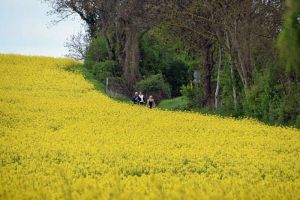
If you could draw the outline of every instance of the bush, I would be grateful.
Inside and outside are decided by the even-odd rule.
[[[96,63],[92,66],[92,70],[98,81],[104,82],[107,77],[112,77],[117,76],[119,75],[119,71],[118,66],[115,61],[111,60],[107,60],[105,61]]]
[[[105,41],[103,37],[100,35],[93,39],[88,48],[86,54],[86,58],[84,63],[86,68],[91,69],[92,69],[93,65],[94,65],[99,62],[102,62],[108,59],[108,52]]]
[[[273,98],[272,91],[274,92],[274,88],[272,88],[272,86],[270,76],[271,75],[269,70],[265,71],[260,73],[256,73],[254,78],[254,82],[252,86],[248,91],[247,89],[247,93],[244,105],[244,110],[246,115],[265,121],[269,121],[270,111],[270,101],[271,103]],[[276,110],[277,109],[273,107],[273,109],[275,109]]]
[[[189,84],[182,86],[180,91],[182,95],[188,98],[194,107],[201,107],[201,103],[203,100],[203,93],[198,85],[191,82]]]
[[[153,95],[155,99],[157,102],[158,103],[161,99],[170,98],[171,94],[171,90],[169,84],[165,82],[164,78],[163,78],[162,74],[158,74],[154,75],[151,75],[145,79],[138,82],[136,86],[136,90],[137,89],[144,92],[146,97]]]
[[[166,38],[161,38],[157,32],[158,35],[154,34],[145,34],[142,38],[140,46],[141,48],[141,60],[140,67],[142,75],[147,77],[150,75],[162,73],[166,81],[170,84],[171,88],[171,96],[174,97],[180,96],[180,86],[187,84],[190,79],[191,81],[192,75],[190,72],[193,67],[198,64],[188,53],[184,48],[183,44],[177,40],[169,40]]]
[[[188,67],[185,63],[180,60],[174,60],[171,62],[162,69],[162,72],[168,82],[171,86],[171,91],[172,97],[175,97],[180,96],[180,88],[182,85],[186,85],[191,77],[189,77],[188,68]]]
[[[279,80],[284,81],[285,79],[281,80],[282,72],[280,68],[276,66],[268,66],[260,72],[256,72],[254,75],[254,81],[252,87],[248,90],[243,108],[246,115],[256,118],[265,122],[273,124],[294,125],[299,128],[300,104],[300,95],[297,84],[287,83],[285,87],[281,84]]]
[[[281,106],[279,110],[279,123],[285,124],[288,125],[294,125],[298,128],[300,128],[300,93],[298,88],[297,85],[292,85],[290,89],[291,91],[285,96],[283,98]]]
[[[162,48],[156,38],[153,36],[145,34],[142,39],[140,44],[141,56],[142,60],[140,64],[141,68],[141,74],[147,76],[152,74],[156,74],[160,72],[163,64],[169,60],[164,57],[163,51],[159,48]]]

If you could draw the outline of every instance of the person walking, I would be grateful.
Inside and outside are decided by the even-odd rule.
[[[144,100],[144,96],[141,91],[139,94],[139,100],[140,98],[139,104],[143,104],[142,105],[146,102]]]
[[[132,102],[135,104],[139,104],[140,100],[140,98],[138,94],[138,92],[135,92],[134,96],[132,98]]]
[[[147,101],[147,107],[149,107],[151,109],[155,107],[155,103],[154,99],[152,95],[150,95]]]

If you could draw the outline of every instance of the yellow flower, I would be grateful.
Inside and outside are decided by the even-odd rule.
[[[146,109],[117,102],[98,92],[94,88],[81,74],[67,70],[77,62],[67,59],[58,59],[43,57],[29,57],[13,55],[0,55],[0,199],[300,199],[300,131],[292,128],[268,126],[251,119],[238,120],[199,114]]]

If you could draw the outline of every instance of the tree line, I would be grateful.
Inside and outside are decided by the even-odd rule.
[[[84,58],[86,67],[90,69],[103,81],[104,77],[111,76],[127,88],[125,93],[129,94],[138,88],[156,94],[160,99],[184,95],[190,99],[189,107],[199,109],[203,111],[235,116],[251,116],[272,124],[300,125],[300,5],[298,0],[152,0],[44,0],[52,6],[52,13],[58,16],[62,20],[76,14],[85,22],[87,34],[81,33],[72,37],[68,45],[73,52],[73,56]]]

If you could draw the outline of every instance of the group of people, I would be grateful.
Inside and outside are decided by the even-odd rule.
[[[132,97],[132,101],[134,104],[145,105],[146,102],[146,106],[150,108],[151,109],[155,107],[155,103],[154,99],[152,95],[151,94],[145,103],[145,101],[144,96],[142,92],[135,92],[134,96]]]

